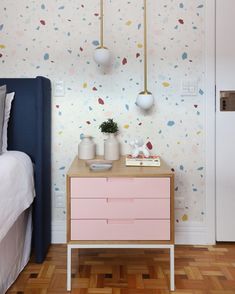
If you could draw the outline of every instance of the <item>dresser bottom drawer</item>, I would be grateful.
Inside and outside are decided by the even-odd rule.
[[[71,240],[131,240],[170,240],[170,220],[71,220]]]

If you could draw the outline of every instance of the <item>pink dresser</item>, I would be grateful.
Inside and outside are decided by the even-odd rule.
[[[125,244],[132,245],[134,249],[136,244],[146,246],[163,244],[174,245],[174,175],[170,169],[164,164],[160,167],[125,167],[124,158],[119,161],[113,163],[113,167],[110,171],[102,172],[91,172],[84,162],[75,158],[67,174],[67,241],[72,247],[86,245],[90,248],[95,244],[103,245],[107,247],[110,244],[116,244],[116,247],[122,248]]]

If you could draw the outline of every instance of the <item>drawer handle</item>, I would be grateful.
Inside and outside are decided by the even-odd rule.
[[[110,219],[106,221],[108,225],[125,225],[123,224],[127,225],[134,224],[134,220],[127,219],[125,220],[120,220]]]
[[[108,203],[133,203],[134,201],[134,199],[132,198],[107,198],[106,201]]]

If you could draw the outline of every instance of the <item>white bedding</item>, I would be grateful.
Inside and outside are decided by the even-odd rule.
[[[11,227],[15,222],[22,212],[28,208],[31,204],[35,195],[34,187],[33,170],[33,165],[29,157],[25,153],[17,151],[9,151],[0,155],[0,241],[3,239]]]
[[[25,211],[21,214],[0,243],[0,294],[4,294],[7,290],[14,282],[17,278],[19,274],[23,269],[29,261],[31,249],[32,223],[31,211],[32,209],[31,207]]]

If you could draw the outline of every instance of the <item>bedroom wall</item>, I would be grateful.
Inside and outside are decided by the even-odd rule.
[[[151,114],[143,114],[135,105],[136,94],[142,90],[143,76],[142,70],[143,60],[143,34],[141,0],[106,0],[105,44],[112,50],[113,58],[111,67],[104,71],[93,62],[92,54],[98,43],[99,35],[99,1],[91,0],[26,1],[2,0],[0,10],[0,77],[33,77],[40,75],[50,78],[52,82],[62,80],[65,84],[65,97],[52,97],[52,146],[53,170],[52,174],[53,184],[53,221],[55,230],[65,221],[65,208],[56,208],[54,200],[56,195],[62,195],[65,199],[65,177],[66,171],[77,152],[77,146],[84,133],[94,136],[99,155],[103,152],[103,136],[98,129],[99,124],[107,118],[112,117],[118,122],[120,129],[119,139],[122,144],[122,153],[128,152],[130,140],[138,136],[151,143],[153,153],[160,154],[176,172],[175,194],[177,207],[176,212],[176,225],[180,227],[194,225],[205,225],[205,148],[204,144],[205,134],[204,116],[205,50],[205,0],[167,0],[149,1],[149,89],[154,93],[156,104]],[[189,79],[198,82],[197,96],[181,96],[181,82]]]

